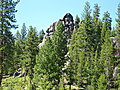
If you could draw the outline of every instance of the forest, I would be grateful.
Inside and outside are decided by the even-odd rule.
[[[46,35],[47,31],[43,30],[37,32],[36,27],[31,26],[30,25],[28,29],[24,22],[20,31],[19,29],[15,35],[12,34],[11,29],[17,30],[18,26],[16,23],[15,13],[17,12],[16,5],[21,1],[7,0],[0,0],[0,90],[120,90],[120,3],[118,3],[117,13],[116,24],[113,29],[111,26],[112,18],[107,10],[101,19],[100,15],[100,7],[98,4],[94,4],[94,7],[91,9],[90,3],[86,1],[83,12],[82,17],[76,16],[74,22],[73,20],[74,26],[70,27],[62,20],[58,22],[52,35]]]

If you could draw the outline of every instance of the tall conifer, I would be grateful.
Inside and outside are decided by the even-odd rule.
[[[23,52],[21,46],[21,35],[19,31],[18,30],[15,36],[15,50],[14,54],[15,52],[14,56],[15,64],[15,68],[17,69],[21,67],[21,54],[23,54]]]
[[[8,70],[3,67],[9,68],[4,64],[9,64],[11,63],[13,59],[10,57],[14,57],[12,56],[13,54],[13,48],[14,40],[12,35],[10,31],[11,28],[16,28],[16,25],[14,24],[16,21],[15,16],[15,12],[17,12],[17,10],[15,8],[17,4],[19,1],[17,0],[16,2],[12,0],[0,0],[0,28],[1,26],[0,31],[0,87],[1,85],[3,72],[6,70]],[[9,63],[7,62],[10,61]]]
[[[36,63],[36,56],[38,51],[37,44],[38,46],[37,35],[35,28],[34,29],[31,25],[30,28],[30,29],[26,38],[25,43],[25,47],[23,55],[23,64],[26,71],[27,69],[30,80],[30,83],[32,83],[33,76],[34,72],[33,70],[34,66]]]
[[[110,37],[110,30],[107,30],[105,34],[104,43],[103,43],[101,48],[103,48],[101,50],[100,63],[102,65],[102,69],[104,70],[102,70],[105,74],[105,76],[107,80],[107,89],[109,90],[110,89],[110,85],[112,77],[113,68],[112,68],[114,64],[114,54],[115,56],[113,46],[113,42]]]
[[[35,67],[35,77],[38,78],[43,78],[37,83],[41,83],[40,84],[43,89],[46,87],[50,87],[49,88],[48,90],[53,88],[54,86],[56,89],[60,89],[59,88],[60,79],[62,78],[63,70],[64,66],[66,62],[65,56],[67,53],[67,42],[66,37],[64,33],[65,28],[64,27],[62,23],[61,21],[58,25],[53,37],[52,36],[52,40],[49,38],[48,37],[45,43],[46,44],[42,46],[39,53],[37,57],[37,63]]]
[[[120,75],[120,57],[119,59],[120,55],[120,4],[119,2],[118,7],[117,14],[118,16],[116,20],[117,24],[116,26],[117,32],[116,30],[117,34],[115,38],[117,40],[116,45],[116,54],[117,60],[115,66],[115,68],[117,68],[115,72],[117,73],[114,73],[116,77],[117,82],[119,83],[118,86],[119,89],[118,90],[120,89],[120,79],[119,81],[120,77],[119,79]],[[115,70],[115,69],[114,68],[114,70]]]

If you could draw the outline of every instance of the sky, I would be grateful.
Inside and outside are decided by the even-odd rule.
[[[91,8],[93,11],[94,4],[98,3],[98,4],[100,7],[100,16],[102,19],[104,12],[108,11],[109,12],[113,22],[112,23],[112,27],[115,26],[116,22],[115,23],[115,18],[117,18],[117,14],[116,16],[117,11],[118,3],[120,3],[120,0],[20,0],[20,1],[16,7],[16,9],[19,11],[15,14],[16,16],[17,23],[16,24],[20,27],[16,29],[19,30],[21,30],[23,23],[25,23],[27,28],[31,25],[36,28],[38,32],[43,29],[44,30],[45,30],[56,21],[57,21],[63,16],[67,13],[72,13],[74,20],[77,14],[81,19],[81,13],[82,15],[85,4],[86,1],[90,2]],[[12,30],[12,33],[15,34],[16,32],[16,30]]]

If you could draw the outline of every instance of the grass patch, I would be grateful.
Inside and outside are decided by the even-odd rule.
[[[11,77],[3,79],[2,84],[3,88],[2,86],[0,90],[25,90],[25,87],[26,89],[29,84],[29,79],[27,75],[26,77],[26,82],[24,82],[24,77],[14,77],[16,78],[12,77]]]

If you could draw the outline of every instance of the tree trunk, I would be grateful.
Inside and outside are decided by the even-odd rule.
[[[32,67],[29,73],[30,75],[30,84],[32,84],[33,76],[33,70]]]
[[[69,86],[69,90],[71,90],[71,83]]]
[[[24,82],[26,82],[26,76],[27,72],[25,70],[24,77]]]
[[[2,50],[0,50],[0,87],[2,84],[3,72],[3,67],[4,55],[4,51]],[[0,46],[3,47],[4,45],[3,39],[1,37],[0,39]],[[3,34],[2,28],[0,31],[0,34]]]
[[[0,67],[0,87],[2,85],[2,81],[3,75],[3,68],[1,64]]]
[[[2,52],[0,52],[0,87],[2,84],[3,72],[3,59]]]

